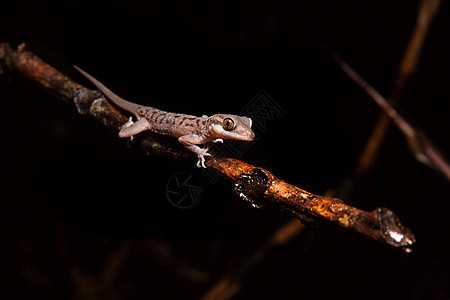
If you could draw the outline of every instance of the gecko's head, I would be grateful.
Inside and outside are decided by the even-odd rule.
[[[228,139],[240,140],[247,141],[252,141],[255,137],[255,135],[251,129],[252,122],[250,118],[233,115],[221,114],[215,114],[210,117],[210,126],[211,130],[217,138]]]

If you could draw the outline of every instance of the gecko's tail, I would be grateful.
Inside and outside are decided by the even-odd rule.
[[[139,105],[135,104],[124,99],[120,97],[114,93],[91,75],[82,69],[75,65],[72,66],[90,81],[101,91],[115,104],[121,108],[135,115],[139,107]]]

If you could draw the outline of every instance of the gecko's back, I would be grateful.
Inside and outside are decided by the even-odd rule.
[[[160,134],[175,136],[186,148],[194,153],[198,156],[199,160],[197,164],[198,167],[205,167],[205,156],[211,156],[208,152],[208,148],[201,148],[196,145],[208,143],[209,142],[223,142],[223,139],[230,139],[248,141],[253,140],[255,136],[251,128],[251,119],[229,114],[215,114],[209,117],[207,116],[198,117],[190,115],[168,112],[151,107],[141,105],[130,102],[116,95],[96,79],[78,67],[73,66],[87,78],[109,98],[114,104],[136,116],[137,121],[133,122],[131,116],[128,122],[123,125],[119,133],[119,137],[124,138],[131,137],[145,130],[150,130]]]
[[[189,134],[199,134],[204,131],[208,118],[207,116],[201,117],[177,113],[168,112],[151,107],[143,106],[139,106],[137,113],[139,116],[144,117],[148,120],[152,127],[151,130],[160,134],[169,135],[176,137],[178,137]]]
[[[85,71],[75,65],[74,67],[88,79],[98,88],[115,104],[121,108],[135,115],[139,119],[143,117],[148,120],[150,127],[149,129],[160,134],[171,135],[177,137],[193,133],[197,134],[202,131],[207,121],[207,117],[198,117],[190,115],[168,112],[155,108],[141,105],[130,102],[118,96],[96,79]]]

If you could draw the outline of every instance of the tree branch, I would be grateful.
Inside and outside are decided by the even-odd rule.
[[[270,205],[289,212],[293,214],[304,223],[315,226],[320,226],[326,223],[336,225],[364,235],[378,241],[386,243],[395,247],[401,247],[407,252],[411,251],[411,247],[415,242],[414,234],[407,228],[402,226],[395,214],[391,210],[384,208],[377,208],[370,213],[347,205],[340,199],[315,195],[303,190],[280,179],[267,170],[253,166],[240,160],[226,157],[213,156],[206,162],[207,166],[233,181],[235,190],[241,198],[249,202],[255,207]],[[79,113],[90,115],[112,130],[118,131],[123,124],[127,121],[127,117],[110,104],[98,91],[88,89],[77,83],[46,63],[33,53],[24,50],[24,45],[19,46],[17,50],[12,49],[8,43],[0,43],[0,74],[14,71],[20,75],[36,82],[67,103],[71,105],[75,104]],[[149,156],[156,156],[183,161],[192,161],[192,155],[173,139],[150,133],[137,135],[134,143]]]
[[[405,136],[406,137],[411,150],[417,160],[439,171],[450,181],[450,164],[424,133],[424,131],[415,126],[414,126],[395,110],[388,100],[381,95],[376,89],[367,82],[353,69],[344,61],[339,56],[335,55],[335,60],[348,76],[358,83],[381,108],[386,113]]]
[[[401,93],[407,81],[415,70],[430,26],[433,19],[437,12],[442,1],[440,0],[421,0],[419,6],[415,27],[411,35],[402,57],[397,76],[393,86],[393,91],[388,98],[388,102],[395,107],[399,101],[398,97]],[[379,116],[368,139],[364,150],[360,156],[356,172],[359,177],[364,176],[369,168],[373,165],[376,160],[379,151],[390,125],[390,116],[382,111]]]

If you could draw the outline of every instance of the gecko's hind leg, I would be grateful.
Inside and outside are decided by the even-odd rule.
[[[133,119],[134,118],[130,116],[128,121],[124,124],[122,126],[121,131],[125,130],[124,129],[129,127],[134,124]],[[134,138],[133,134],[131,137],[130,135],[130,140],[128,141],[132,142]]]
[[[124,129],[129,127],[134,124],[133,119],[134,118],[130,116],[128,121],[124,124],[122,126],[121,130],[125,130]]]
[[[146,118],[140,118],[137,122],[133,122],[130,117],[130,119],[128,122],[123,125],[121,130],[119,133],[119,137],[122,138],[132,137],[137,134],[143,131],[148,130],[150,129],[150,125]]]

